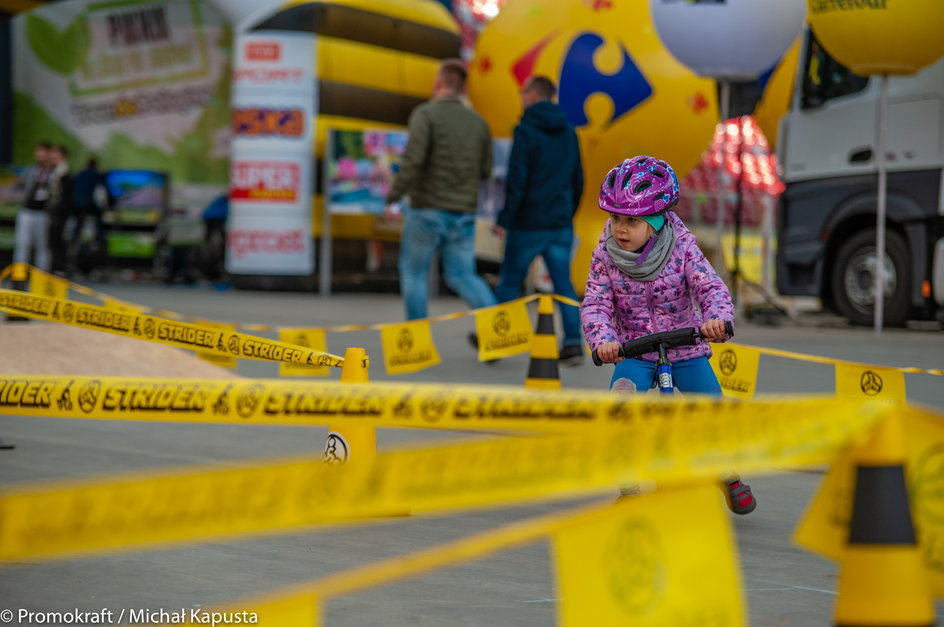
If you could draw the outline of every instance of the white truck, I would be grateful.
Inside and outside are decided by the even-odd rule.
[[[874,307],[874,274],[876,266],[877,148],[880,77],[859,77],[830,57],[808,29],[789,112],[782,118],[778,142],[778,155],[786,188],[780,200],[778,219],[777,285],[782,296],[817,296],[828,307],[861,325],[872,324]],[[944,314],[944,86],[944,60],[940,60],[915,75],[890,77],[886,113],[887,219],[884,321],[889,326],[903,325],[907,319],[941,319]]]

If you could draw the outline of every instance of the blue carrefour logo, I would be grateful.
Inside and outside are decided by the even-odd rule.
[[[564,110],[570,122],[576,127],[589,123],[583,107],[589,96],[595,93],[603,93],[611,98],[614,108],[610,124],[647,99],[653,92],[651,85],[637,67],[624,47],[620,44],[623,60],[621,68],[615,74],[602,74],[596,67],[593,61],[594,52],[604,43],[603,38],[593,33],[583,33],[574,40],[566,54],[561,71],[559,104]]]

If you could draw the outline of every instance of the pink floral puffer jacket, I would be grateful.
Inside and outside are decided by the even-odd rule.
[[[581,318],[586,339],[592,350],[607,342],[625,342],[648,334],[688,327],[700,327],[705,319],[734,320],[733,307],[727,286],[717,274],[698,246],[696,238],[672,211],[665,216],[674,226],[676,238],[675,246],[666,265],[653,281],[640,281],[632,278],[618,269],[606,249],[605,234],[593,253],[585,295],[581,307]],[[669,349],[668,356],[671,361],[682,361],[712,354],[707,342],[692,346]],[[658,353],[647,353],[640,358],[653,362],[658,359]]]

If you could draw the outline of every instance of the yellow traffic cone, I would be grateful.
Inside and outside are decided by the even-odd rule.
[[[856,468],[853,506],[848,544],[841,559],[835,617],[835,627],[859,627],[870,625],[889,627],[931,627],[935,623],[932,595],[911,519],[904,468],[905,458],[901,415],[889,415],[877,425],[869,441],[855,451]]]
[[[345,425],[341,427],[329,427],[329,432],[325,444],[324,459],[326,463],[345,463],[353,459],[359,462],[376,456],[376,432],[375,427],[368,425]],[[368,360],[364,348],[348,348],[345,353],[340,379],[341,383],[365,383],[369,381],[368,372]]]
[[[533,389],[556,390],[562,389],[559,372],[559,352],[555,333],[553,315],[554,306],[552,297],[548,295],[543,295],[539,297],[537,326],[532,346],[531,357],[528,371],[524,386]]]

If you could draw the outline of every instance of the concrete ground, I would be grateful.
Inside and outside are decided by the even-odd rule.
[[[32,564],[9,564],[0,569],[0,608],[53,611],[137,608],[164,609],[213,605],[463,537],[468,534],[573,504],[550,502],[534,505],[381,521],[356,526]],[[17,448],[0,452],[0,483],[66,478],[170,466],[306,453],[320,456],[326,429],[310,427],[242,426],[44,419],[0,416],[0,437]],[[329,602],[324,623],[330,627],[553,625],[557,594],[547,542],[537,543]],[[836,586],[836,566],[791,544],[791,532],[822,477],[815,470],[749,478],[760,503],[755,514],[734,519],[751,626],[830,626]],[[400,321],[403,315],[399,297],[385,294],[343,294],[324,299],[312,294],[217,291],[210,288],[110,284],[92,286],[118,298],[209,319],[264,323],[275,326],[323,326]],[[877,339],[869,329],[823,327],[805,317],[802,324],[771,327],[739,323],[738,342],[888,366],[944,367],[944,331],[887,330]],[[478,363],[464,336],[472,327],[472,317],[434,324],[433,333],[445,363],[415,374],[387,377],[383,372],[378,331],[328,334],[329,350],[341,354],[347,346],[362,346],[373,356],[371,380],[423,381],[444,383],[521,384],[528,364],[526,355],[487,365]],[[764,393],[832,393],[834,383],[830,366],[763,356],[758,387]],[[910,400],[944,409],[944,379],[912,373],[906,376]],[[564,387],[606,388],[610,372],[588,364],[560,372]],[[380,430],[380,447],[424,440],[473,436],[426,431]],[[238,374],[249,377],[277,377],[276,364],[241,360]],[[431,315],[465,309],[459,300],[443,297],[432,303]]]

